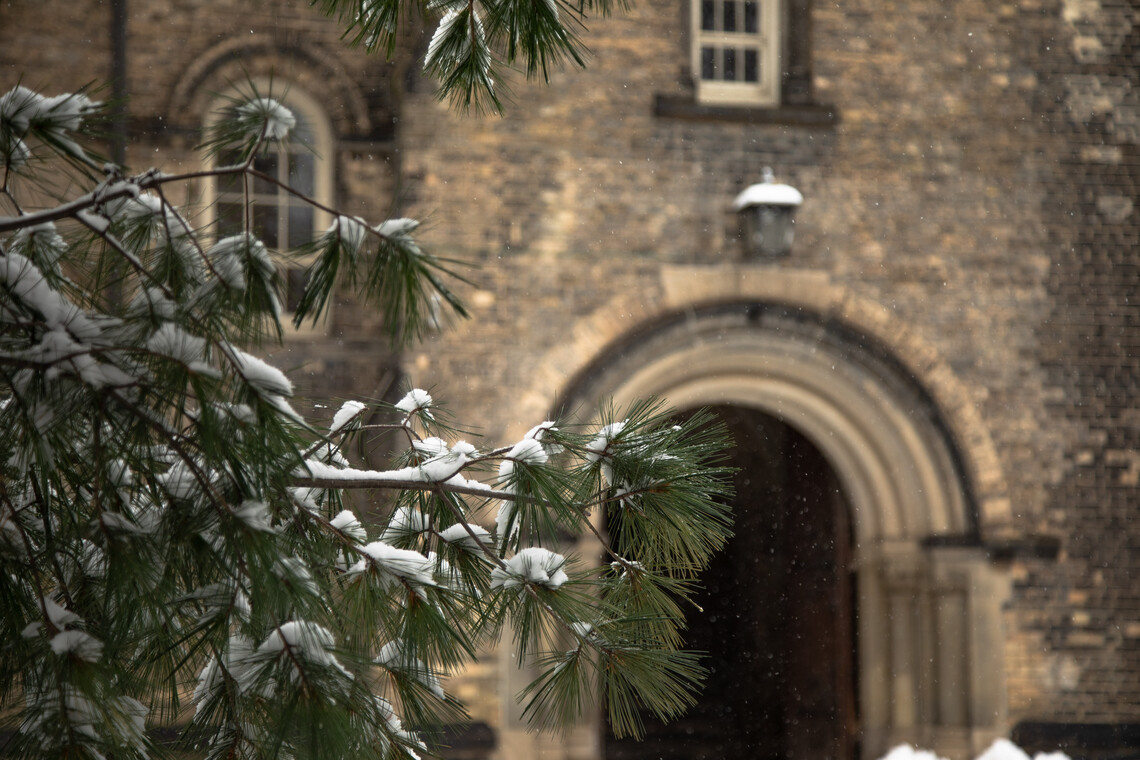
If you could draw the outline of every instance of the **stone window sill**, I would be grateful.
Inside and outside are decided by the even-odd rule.
[[[696,102],[692,97],[656,94],[653,111],[657,117],[694,120],[815,127],[832,127],[840,121],[836,106],[823,104],[787,104],[771,107],[759,107],[703,104]]]

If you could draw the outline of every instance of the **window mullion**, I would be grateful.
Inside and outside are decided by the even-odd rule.
[[[709,33],[707,32],[701,35],[702,42],[706,44],[723,45],[737,45],[760,46],[767,43],[768,37],[765,35],[757,33],[731,33],[723,32]]]

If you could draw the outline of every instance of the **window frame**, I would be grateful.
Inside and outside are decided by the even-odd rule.
[[[778,106],[781,101],[783,26],[783,2],[779,0],[756,0],[758,25],[757,32],[709,30],[703,28],[703,7],[705,2],[712,2],[718,19],[723,27],[723,12],[726,0],[691,0],[689,18],[690,58],[697,103],[712,105],[734,105],[755,107]],[[720,51],[753,48],[758,52],[758,78],[756,82],[736,80],[730,81],[703,78],[704,50],[710,47]],[[744,24],[744,3],[740,0],[728,0],[740,9],[740,26]]]
[[[251,87],[259,96],[270,97],[281,103],[306,124],[311,132],[311,139],[304,142],[274,143],[271,149],[278,157],[276,164],[278,179],[288,180],[288,163],[280,160],[282,156],[307,155],[313,160],[313,200],[327,208],[335,208],[334,157],[334,131],[325,109],[317,99],[292,83],[264,78],[253,78],[245,87],[234,87],[212,100],[205,122],[207,131],[219,121],[219,113],[235,101],[249,97]],[[279,212],[284,209],[305,207],[312,209],[312,240],[316,238],[332,224],[332,215],[322,208],[308,204],[276,187],[273,193],[258,192],[256,186],[250,190],[250,202],[253,207],[274,205],[278,210],[277,219],[278,243],[284,238],[286,246],[268,247],[282,278],[281,308],[282,322],[287,334],[300,334],[316,332],[324,329],[307,321],[301,328],[292,327],[292,312],[288,307],[290,273],[301,270],[310,263],[309,258],[286,256],[281,252],[308,242],[290,240],[288,214]],[[220,221],[219,208],[222,202],[244,202],[241,191],[232,192],[220,189],[220,178],[214,177],[205,183],[204,196],[212,229],[218,230]],[[215,157],[208,162],[208,170],[224,164]],[[277,197],[277,204],[264,202],[267,197]]]

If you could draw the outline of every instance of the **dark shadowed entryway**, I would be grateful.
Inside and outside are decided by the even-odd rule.
[[[856,737],[854,587],[851,572],[851,532],[849,508],[834,472],[818,449],[794,428],[762,412],[735,406],[715,407],[736,441],[730,464],[736,468],[735,538],[714,560],[703,580],[704,589],[698,601],[704,613],[689,615],[688,648],[707,652],[708,679],[699,703],[683,718],[667,725],[649,719],[645,741],[618,740],[607,730],[605,756],[608,760],[775,760],[784,758],[845,759],[854,757]]]

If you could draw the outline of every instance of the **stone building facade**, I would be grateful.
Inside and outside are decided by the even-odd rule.
[[[710,579],[706,619],[694,625],[695,644],[711,651],[714,680],[694,719],[654,729],[641,749],[614,740],[596,719],[555,740],[525,733],[511,699],[524,681],[507,652],[489,652],[455,687],[485,730],[459,754],[500,758],[873,757],[906,740],[955,758],[971,756],[998,736],[1084,758],[1140,754],[1140,528],[1132,515],[1140,486],[1140,320],[1137,183],[1140,178],[1140,7],[1128,0],[761,0],[753,2],[652,1],[589,25],[589,68],[554,72],[548,87],[509,77],[514,100],[504,117],[457,116],[440,103],[413,61],[426,42],[409,31],[405,55],[390,63],[348,47],[335,24],[290,0],[125,0],[132,166],[194,164],[193,147],[217,97],[243,78],[276,83],[314,126],[327,200],[370,219],[397,213],[426,220],[423,242],[440,254],[468,262],[470,321],[447,326],[398,358],[387,352],[375,320],[347,301],[319,331],[291,335],[284,350],[320,394],[383,396],[401,375],[438,393],[462,420],[482,420],[488,441],[509,441],[556,412],[589,416],[604,399],[660,395],[679,409],[713,406],[737,435],[738,538]],[[19,82],[52,93],[110,77],[112,5],[106,1],[0,0],[0,90]],[[791,252],[782,258],[746,258],[730,203],[767,168],[803,193]],[[195,187],[187,200],[209,198],[210,188]]]

